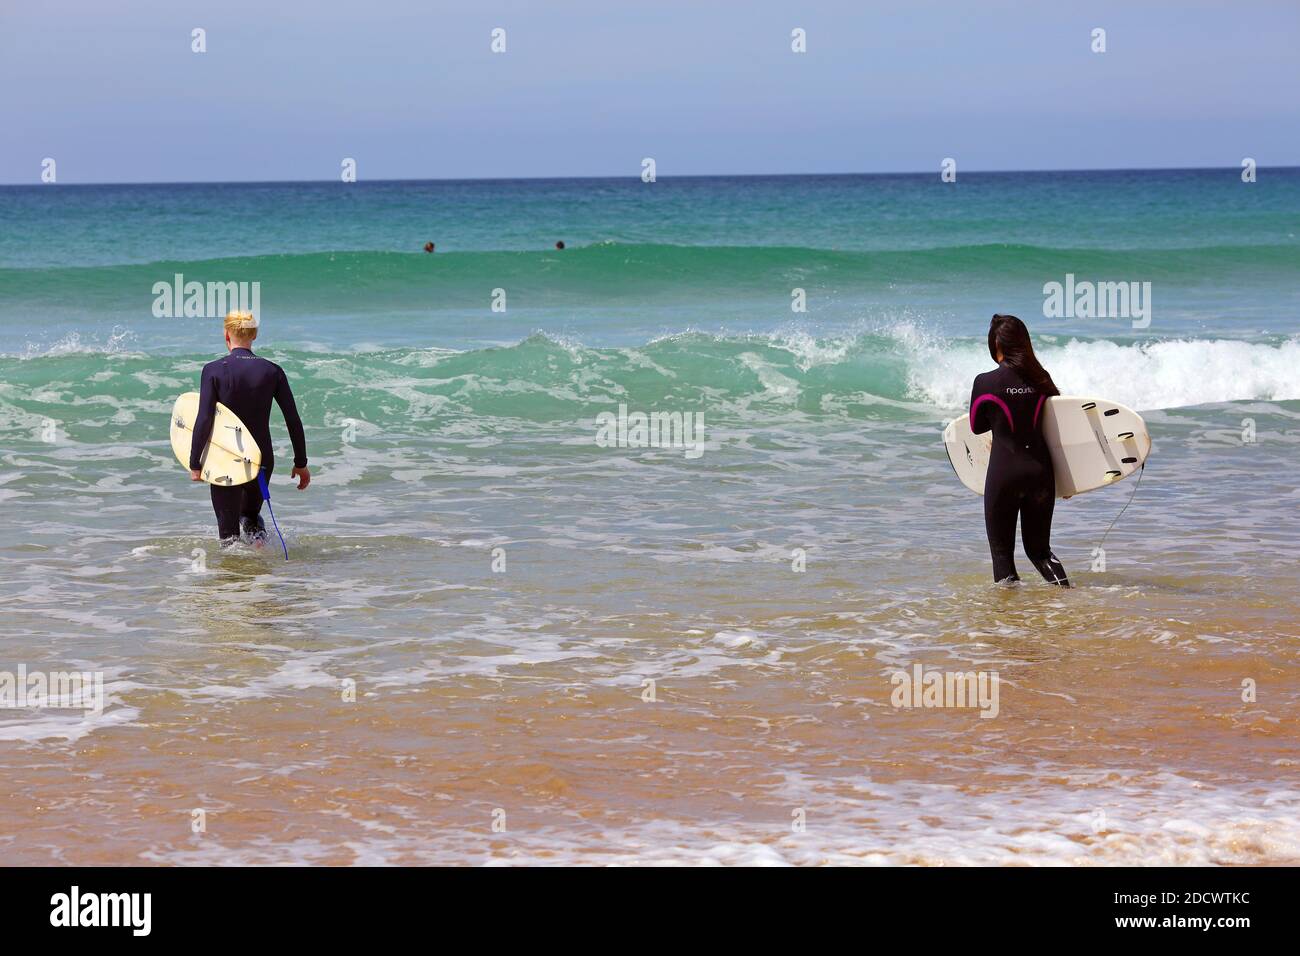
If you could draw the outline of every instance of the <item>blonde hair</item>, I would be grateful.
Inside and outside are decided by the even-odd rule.
[[[256,338],[259,322],[251,312],[239,311],[230,311],[225,317],[224,324],[225,333],[232,339],[244,342],[251,342]]]

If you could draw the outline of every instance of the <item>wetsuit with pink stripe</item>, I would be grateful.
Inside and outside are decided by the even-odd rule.
[[[992,448],[985,483],[984,499],[986,528],[992,557],[994,581],[1019,580],[1014,563],[1015,525],[1019,516],[1025,554],[1049,583],[1069,586],[1066,573],[1050,547],[1050,532],[1055,499],[1054,471],[1049,452],[1042,438],[1041,417],[1045,396],[1007,365],[976,376],[969,411],[972,431],[978,434],[992,430]]]

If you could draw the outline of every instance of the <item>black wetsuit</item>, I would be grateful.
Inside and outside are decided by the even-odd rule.
[[[199,469],[202,450],[210,439],[217,401],[223,403],[243,422],[262,453],[262,467],[269,479],[275,464],[269,427],[272,400],[279,404],[292,442],[295,468],[307,467],[304,430],[285,374],[279,366],[254,354],[248,348],[233,348],[227,357],[208,363],[203,369],[198,416],[194,424],[190,461],[190,468]],[[238,538],[242,530],[252,536],[265,530],[260,514],[263,499],[258,482],[254,481],[231,487],[211,486],[211,497],[223,543]]]
[[[971,430],[977,434],[992,430],[992,448],[985,483],[984,501],[986,525],[995,581],[1019,580],[1014,563],[1015,526],[1019,515],[1025,554],[1049,583],[1070,586],[1065,571],[1050,547],[1050,533],[1055,497],[1054,471],[1050,454],[1042,438],[1040,417],[1045,396],[1020,378],[1016,371],[1002,364],[995,370],[978,375],[973,386],[970,411]]]

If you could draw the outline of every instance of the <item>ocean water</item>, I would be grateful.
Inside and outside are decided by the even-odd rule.
[[[911,176],[116,186],[0,187],[0,670],[102,672],[103,710],[0,708],[0,845],[10,863],[212,863],[1275,863],[1300,861],[1300,651],[1300,170],[1263,170],[1252,185],[1231,170]],[[992,585],[980,501],[954,478],[939,437],[944,421],[964,412],[973,376],[991,366],[983,339],[992,312],[1020,314],[1063,392],[1110,397],[1144,412],[1155,446],[1142,478],[1058,504],[1053,545],[1078,587]],[[190,483],[167,443],[170,404],[223,348],[218,318],[157,315],[154,286],[187,281],[259,283],[260,352],[286,367],[306,425],[313,484],[301,494],[279,475],[272,500],[290,550],[219,549],[205,488]],[[922,669],[998,674],[998,709],[894,706],[894,674]],[[703,446],[638,448],[598,444],[599,416],[619,410],[703,416]],[[1150,283],[1145,316],[1048,317],[1044,284],[1073,281]],[[273,413],[278,456],[288,439]]]

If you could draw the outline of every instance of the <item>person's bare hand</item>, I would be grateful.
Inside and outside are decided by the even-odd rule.
[[[310,470],[305,467],[300,468],[294,467],[291,472],[291,476],[296,477],[299,481],[296,489],[301,490],[306,489],[311,480]]]
[[[196,482],[202,481],[201,469],[190,469],[190,477],[191,481]]]

